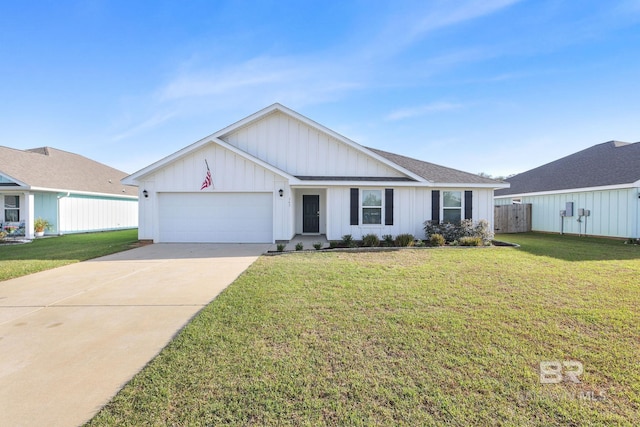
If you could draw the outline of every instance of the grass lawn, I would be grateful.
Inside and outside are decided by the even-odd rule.
[[[282,256],[262,257],[200,314],[89,423],[93,425],[435,425],[640,425],[640,248],[610,240],[529,234],[500,237],[520,243],[522,248],[446,248],[370,253],[293,253]],[[577,383],[541,384],[538,366],[545,361],[579,361],[585,368]]]
[[[137,229],[118,231],[82,234],[73,234],[56,237],[36,239],[30,243],[24,244],[11,244],[0,246],[0,280],[5,280],[101,256],[129,249],[137,240]]]

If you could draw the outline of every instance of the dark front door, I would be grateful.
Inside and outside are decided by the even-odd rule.
[[[303,233],[319,233],[319,216],[320,212],[319,199],[319,195],[303,195]]]

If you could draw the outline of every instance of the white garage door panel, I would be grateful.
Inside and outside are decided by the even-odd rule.
[[[271,243],[273,239],[273,218],[272,197],[270,193],[159,193],[159,242],[203,242],[226,243]]]

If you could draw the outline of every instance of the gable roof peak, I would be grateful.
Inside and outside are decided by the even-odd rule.
[[[631,144],[627,142],[625,142],[615,140],[613,140],[608,143],[612,144],[615,148],[629,145]]]
[[[47,157],[50,153],[50,148],[45,146],[46,147],[41,147],[29,149],[25,150],[25,151],[38,154],[47,155]]]

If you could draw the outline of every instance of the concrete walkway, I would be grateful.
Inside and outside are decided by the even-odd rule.
[[[262,254],[268,250],[270,245],[250,244],[156,244],[11,280],[0,282],[0,426],[77,426],[87,421],[118,392],[120,388],[151,360],[196,313],[204,307]]]

